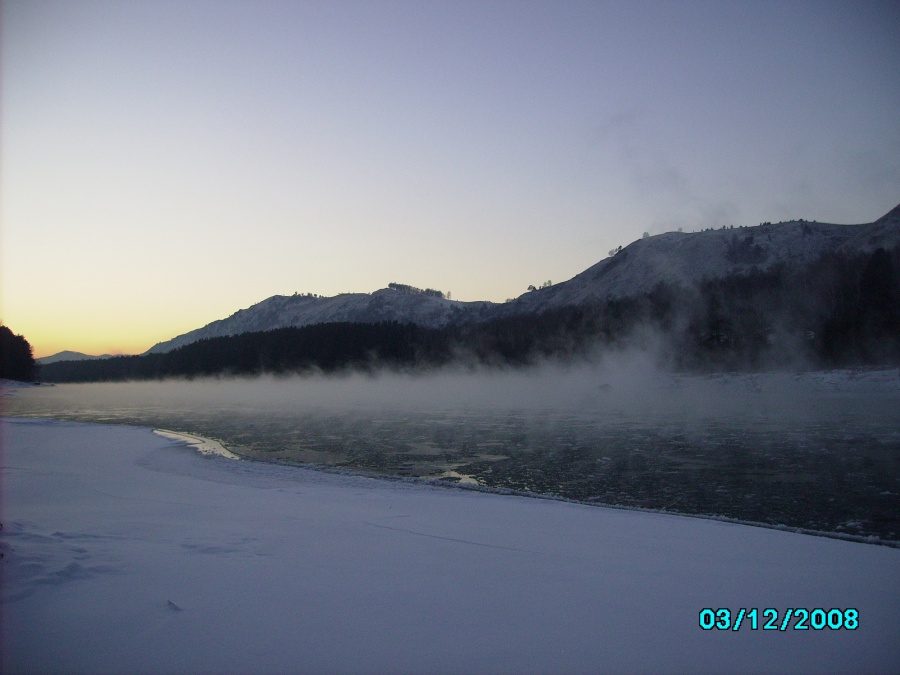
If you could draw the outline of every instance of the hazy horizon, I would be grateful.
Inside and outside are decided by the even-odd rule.
[[[380,373],[376,375],[227,377],[55,385],[51,387],[22,387],[4,401],[6,415],[57,418],[168,429],[214,439],[236,454],[256,460],[317,464],[389,475],[473,482],[489,488],[511,488],[601,504],[630,505],[865,536],[898,541],[897,498],[897,431],[900,414],[900,379],[896,368],[695,375],[663,371],[648,353],[631,350],[585,362],[562,364],[548,361],[529,369],[452,368],[428,373]]]

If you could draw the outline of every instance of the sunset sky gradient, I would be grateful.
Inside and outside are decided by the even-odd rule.
[[[900,2],[176,2],[3,0],[0,178],[0,319],[15,332],[25,334],[40,357],[65,349],[96,353],[136,353],[275,294],[371,292],[393,281],[452,292],[454,299],[502,301],[546,280],[564,281],[643,234],[801,218],[844,223],[873,221],[900,201]]]

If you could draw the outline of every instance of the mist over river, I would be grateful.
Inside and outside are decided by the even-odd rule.
[[[248,458],[314,464],[399,476],[427,478],[550,494],[592,503],[663,509],[681,513],[725,516],[742,520],[897,541],[900,533],[900,370],[886,369],[753,374],[677,375],[661,373],[639,355],[580,367],[545,366],[525,371],[471,371],[422,375],[209,379],[23,387],[5,395],[2,414],[142,425],[195,434],[220,440],[229,450]]]

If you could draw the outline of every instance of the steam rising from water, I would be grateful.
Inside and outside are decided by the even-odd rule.
[[[8,414],[53,416],[80,420],[140,424],[221,439],[228,449],[249,457],[330,465],[397,475],[438,478],[559,495],[584,501],[723,515],[758,522],[900,539],[900,376],[898,369],[691,376],[660,372],[646,354],[634,353],[575,367],[546,364],[529,370],[444,372],[430,375],[385,374],[374,376],[260,378],[63,385],[22,389],[5,401]]]
[[[477,412],[508,411],[585,414],[647,421],[675,417],[697,421],[723,419],[750,424],[789,424],[838,416],[861,422],[900,424],[900,369],[886,369],[752,374],[680,375],[658,371],[652,358],[639,352],[584,366],[545,365],[525,370],[444,372],[424,375],[397,374],[293,377],[213,378],[122,383],[61,385],[26,391],[18,401],[10,401],[11,410],[19,414],[27,411],[44,413],[178,410],[202,412],[231,410],[286,415],[314,410],[361,410]]]

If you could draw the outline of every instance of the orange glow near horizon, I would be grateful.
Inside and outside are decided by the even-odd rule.
[[[137,353],[281,293],[370,293],[395,282],[450,292],[454,300],[503,302],[546,280],[564,282],[605,258],[608,251],[649,234],[802,218],[834,223],[870,223],[897,205],[900,40],[896,36],[900,4],[714,3],[568,3],[564,12],[551,3],[285,3],[265,0],[252,3],[173,3],[0,2],[2,124],[0,136],[0,321],[28,340],[38,358],[69,349],[90,354]]]
[[[156,343],[147,341],[146,336],[130,335],[125,331],[108,333],[99,338],[95,330],[85,330],[79,327],[64,328],[27,323],[19,322],[8,326],[13,332],[26,338],[33,348],[33,354],[36,359],[54,355],[63,351],[73,351],[91,355],[126,355],[143,353]]]
[[[156,308],[126,307],[110,298],[110,307],[93,306],[89,309],[74,303],[41,302],[39,297],[31,296],[35,302],[29,306],[5,302],[1,322],[16,334],[24,336],[32,346],[34,358],[51,356],[62,351],[74,351],[92,355],[141,354],[158,342],[166,340],[204,325],[203,316],[193,318],[190,312],[164,312]],[[39,307],[41,311],[34,311],[32,307]]]

